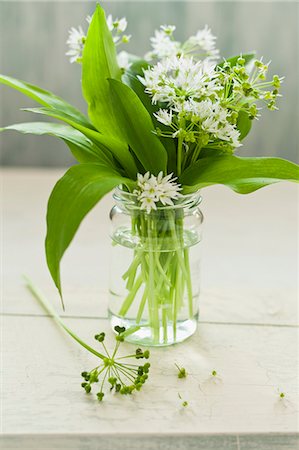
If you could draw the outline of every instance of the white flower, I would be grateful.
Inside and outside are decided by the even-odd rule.
[[[148,212],[146,213],[150,213],[152,209],[156,210],[157,208],[155,201],[152,197],[143,197],[141,201],[141,209],[144,209]]]
[[[112,15],[110,14],[109,14],[106,19],[107,25],[109,30],[112,31],[114,30],[119,33],[122,33],[126,30],[127,26],[127,21],[125,17],[124,17],[120,19],[113,19]]]
[[[146,172],[145,175],[141,175],[139,172],[137,175],[137,183],[139,187],[143,190],[145,183],[147,183],[150,177],[150,172]]]
[[[157,203],[161,202],[163,206],[168,205],[172,206],[174,204],[173,201],[177,199],[181,196],[180,192],[181,188],[179,184],[175,182],[176,178],[172,178],[173,174],[172,173],[164,177],[163,176],[163,172],[160,172],[157,177],[148,172],[144,175],[138,174],[137,177],[137,185],[140,188],[134,191],[135,192],[141,204],[141,209],[145,209],[149,213],[153,209],[157,209]]]
[[[172,123],[172,110],[168,111],[164,109],[160,109],[157,113],[154,113],[154,115],[160,123],[165,124],[163,125],[170,126]]]
[[[163,59],[168,57],[175,56],[179,51],[180,47],[180,43],[172,39],[171,38],[173,32],[176,27],[168,25],[169,26],[162,26],[160,30],[155,30],[155,34],[154,37],[150,38],[151,44],[153,50],[145,56],[147,60],[148,59],[152,59],[156,58],[159,59]]]
[[[163,32],[167,35],[172,35],[176,28],[176,26],[172,25],[163,25],[160,27]]]
[[[124,70],[128,70],[130,67],[132,63],[130,61],[129,55],[127,52],[123,51],[122,50],[119,54],[118,52],[117,58],[118,64],[120,68]]]
[[[199,50],[205,52],[207,58],[214,59],[218,59],[219,55],[219,50],[215,49],[215,44],[216,38],[211,32],[210,28],[206,25],[204,29],[198,31],[196,35],[190,37],[185,44],[187,47],[192,46],[199,47]]]
[[[117,31],[121,33],[122,33],[126,30],[127,26],[127,21],[125,17],[124,17],[119,20],[117,18]]]
[[[222,140],[229,141],[232,145],[235,148],[239,147],[242,145],[239,141],[240,132],[231,124],[227,123],[226,125],[222,127],[217,130],[216,137],[217,137]]]
[[[82,57],[82,53],[86,36],[81,26],[79,26],[77,30],[74,26],[69,31],[69,36],[67,42],[66,42],[69,47],[69,49],[66,53],[67,56],[70,56],[70,61],[71,63],[78,62]]]

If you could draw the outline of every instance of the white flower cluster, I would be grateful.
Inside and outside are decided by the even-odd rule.
[[[172,25],[162,25],[159,30],[155,30],[155,35],[150,39],[152,48],[150,52],[145,55],[145,59],[150,60],[161,60],[169,57],[193,55],[195,59],[205,59],[211,61],[209,62],[216,61],[219,57],[219,50],[215,48],[216,37],[211,32],[211,31],[206,24],[205,29],[200,30],[193,36],[183,43],[175,40],[172,33],[175,31],[176,27]]]
[[[74,26],[69,31],[69,36],[66,42],[70,49],[65,54],[70,57],[70,63],[81,62],[83,50],[86,39],[86,35],[82,27],[80,25],[77,30]],[[128,43],[131,37],[130,35],[125,35],[123,34],[127,27],[127,21],[125,17],[118,19],[114,19],[109,14],[106,20],[108,28],[111,33],[113,37],[113,40],[116,45],[122,43]],[[125,69],[130,66],[127,55],[123,54],[127,52],[121,52],[118,56],[118,62],[121,68]],[[92,18],[92,16],[87,16],[86,20],[90,25]]]
[[[144,175],[138,174],[137,177],[137,182],[138,188],[134,192],[138,197],[138,199],[141,203],[141,209],[145,209],[149,214],[151,210],[156,210],[158,201],[164,206],[168,205],[173,206],[173,200],[177,199],[182,195],[178,192],[182,189],[179,184],[175,182],[176,178],[172,178],[173,174],[172,173],[164,177],[163,176],[163,172],[160,172],[157,177],[148,172]]]
[[[184,100],[193,96],[199,97],[203,96],[207,97],[215,93],[219,88],[213,66],[207,63],[199,61],[194,61],[192,57],[176,56],[165,59],[159,62],[151,68],[144,71],[144,76],[138,78],[146,87],[146,92],[152,96],[152,101],[155,105],[158,102],[166,103],[170,106],[176,105]]]
[[[231,110],[221,106],[221,98],[223,87],[219,80],[219,74],[211,63],[206,61],[195,61],[193,57],[179,56],[172,56],[161,61],[144,71],[144,76],[139,78],[145,87],[145,92],[151,96],[153,104],[161,104],[166,105],[153,115],[158,121],[172,129],[170,136],[174,138],[180,135],[186,137],[185,141],[195,142],[199,136],[206,135],[209,142],[216,139],[228,142],[234,148],[239,147],[239,133],[231,119]],[[187,132],[184,128],[187,121],[190,125]]]

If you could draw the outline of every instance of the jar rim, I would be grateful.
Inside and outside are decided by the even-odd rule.
[[[174,200],[174,205],[157,205],[157,210],[161,211],[162,210],[176,209],[189,207],[196,207],[201,203],[202,199],[200,191],[198,191],[188,194],[183,194],[176,200]],[[128,207],[131,209],[141,210],[141,206],[138,203],[137,193],[128,192],[123,189],[121,184],[114,189],[113,198],[118,202],[124,203]]]

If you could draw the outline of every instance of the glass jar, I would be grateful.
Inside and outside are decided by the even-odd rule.
[[[193,334],[197,328],[199,289],[199,245],[203,219],[203,215],[199,208],[201,197],[199,192],[181,196],[173,206],[161,206],[148,212],[140,208],[136,195],[117,188],[114,193],[115,204],[110,213],[112,225],[111,232],[112,243],[110,277],[109,315],[113,329],[117,325],[126,328],[125,336],[127,341],[148,346],[164,346],[183,341]]]

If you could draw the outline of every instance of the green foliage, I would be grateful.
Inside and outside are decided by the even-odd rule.
[[[229,187],[240,194],[247,194],[263,187],[282,180],[299,182],[299,169],[298,165],[283,159],[277,158],[242,158],[231,155],[227,156],[208,157],[201,159],[184,171],[180,178],[180,182],[184,185],[184,192],[192,192],[198,189],[216,184],[222,184]]]
[[[248,113],[244,111],[240,110],[238,114],[237,124],[236,124],[240,134],[239,140],[241,141],[247,136],[251,129],[252,124],[252,120],[249,117]]]
[[[59,97],[48,91],[42,89],[38,87],[17,79],[8,76],[0,75],[0,83],[4,84],[22,93],[28,97],[34,100],[45,107],[54,108],[67,114],[73,118],[79,123],[84,126],[92,129],[94,128],[83,114],[73,106],[68,103]]]
[[[120,137],[122,136],[111,100],[108,78],[112,78],[117,80],[121,80],[121,72],[117,63],[115,47],[112,36],[107,26],[104,10],[98,4],[90,24],[83,52],[82,69],[82,85],[83,93],[88,105],[88,113],[90,118],[99,131],[105,134]]]
[[[61,295],[60,268],[60,261],[63,255],[73,238],[81,222],[86,215],[96,204],[101,198],[119,184],[125,184],[131,187],[132,181],[120,176],[116,171],[101,164],[94,163],[78,164],[70,168],[62,178],[56,184],[49,198],[47,213],[47,226],[46,249],[47,263],[53,279]]]
[[[62,139],[69,147],[73,155],[78,161],[83,163],[86,162],[109,163],[109,159],[105,155],[98,147],[83,134],[70,126],[61,124],[42,122],[32,122],[30,123],[24,123],[8,126],[4,128],[0,128],[0,131],[6,131],[14,130],[25,134],[46,135],[54,136]]]
[[[115,80],[109,79],[111,91],[111,98],[119,125],[128,144],[144,167],[144,172],[149,171],[153,174],[157,175],[160,170],[166,172],[167,162],[167,153],[158,137],[153,133],[154,129],[151,118],[148,112],[132,89],[120,82]]]
[[[93,142],[97,144],[102,151],[108,157],[112,154],[122,165],[129,177],[136,179],[137,168],[132,156],[128,150],[128,145],[112,136],[105,135],[94,130],[85,127],[79,123],[78,123],[70,116],[58,110],[47,108],[27,108],[25,111],[31,112],[48,116],[63,121],[82,133]],[[113,167],[113,160],[110,161]]]

